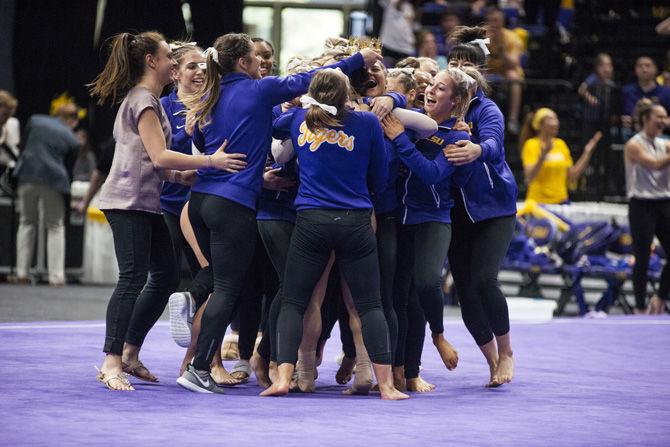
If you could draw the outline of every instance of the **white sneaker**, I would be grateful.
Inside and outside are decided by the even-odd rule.
[[[195,311],[195,304],[189,292],[176,292],[171,295],[168,303],[170,323],[170,334],[178,346],[186,348],[191,344],[192,322]]]

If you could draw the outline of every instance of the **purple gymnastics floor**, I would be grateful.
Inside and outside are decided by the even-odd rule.
[[[104,325],[100,322],[0,323],[0,445],[117,445],[122,446],[187,445],[272,445],[344,446],[521,445],[641,445],[670,445],[670,317],[616,317],[603,320],[560,319],[540,324],[512,324],[517,368],[513,384],[496,389],[484,389],[488,368],[460,321],[447,320],[447,335],[460,352],[460,363],[456,371],[448,372],[442,367],[432,346],[425,346],[423,377],[437,384],[437,391],[400,402],[386,402],[373,395],[366,397],[347,397],[340,394],[344,388],[334,382],[337,333],[328,345],[315,395],[292,394],[284,398],[260,398],[254,382],[228,390],[226,395],[201,395],[182,390],[175,382],[183,351],[170,340],[166,323],[162,322],[148,335],[142,359],[161,379],[160,385],[136,383],[136,393],[109,392],[95,380],[93,365],[100,362]]]

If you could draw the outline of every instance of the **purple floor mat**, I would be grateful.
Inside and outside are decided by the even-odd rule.
[[[459,349],[460,362],[456,371],[447,372],[430,344],[425,345],[422,377],[438,385],[434,393],[417,395],[405,402],[384,402],[374,395],[366,397],[344,397],[334,379],[339,341],[336,332],[327,347],[324,364],[320,369],[315,395],[292,394],[285,398],[260,398],[253,378],[250,384],[228,389],[226,395],[203,395],[184,391],[175,382],[183,350],[170,341],[166,324],[161,322],[148,336],[141,358],[161,380],[160,385],[134,381],[138,391],[131,393],[110,392],[95,380],[94,364],[101,364],[104,327],[101,322],[81,322],[0,324],[0,445],[121,445],[125,446],[218,445],[390,446],[477,445],[487,446],[604,445],[670,445],[670,389],[667,382],[670,369],[670,318],[621,317],[602,320],[561,319],[541,324],[513,324],[512,332],[517,368],[513,384],[493,390],[483,388],[489,374],[486,363],[461,322],[447,321],[447,338]]]

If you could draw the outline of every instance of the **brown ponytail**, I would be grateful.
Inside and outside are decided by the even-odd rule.
[[[248,57],[254,47],[252,40],[247,34],[237,33],[230,33],[217,38],[212,47],[217,51],[218,63],[211,54],[206,57],[206,69],[204,85],[195,94],[187,95],[182,99],[184,106],[188,109],[187,120],[192,116],[196,117],[196,122],[201,128],[209,124],[211,113],[220,96],[220,80],[223,75],[234,72],[239,59]]]
[[[166,40],[159,32],[151,31],[134,35],[130,33],[121,33],[111,38],[111,50],[103,71],[88,85],[90,95],[98,98],[97,105],[103,105],[110,97],[112,104],[123,98],[129,89],[137,83],[144,73],[144,59],[146,54],[156,54],[159,48],[160,42]]]
[[[348,100],[349,84],[348,79],[338,73],[334,70],[326,69],[315,74],[310,84],[308,94],[314,99],[320,103],[332,106],[337,108],[337,114],[333,115],[316,106],[311,106],[306,113],[305,120],[307,126],[310,131],[315,132],[319,129],[335,127],[341,127],[344,116],[346,104]]]

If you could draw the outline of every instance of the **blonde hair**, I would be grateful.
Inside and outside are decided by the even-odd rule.
[[[524,144],[528,139],[536,137],[538,135],[541,124],[544,119],[551,114],[556,114],[551,108],[542,107],[533,112],[528,113],[525,118],[520,134],[519,143],[519,147],[522,148]]]
[[[462,70],[449,67],[444,70],[452,81],[453,87],[452,98],[459,98],[460,100],[456,106],[452,111],[452,115],[456,116],[459,119],[463,118],[468,109],[471,96],[470,91],[470,83],[472,82]]]
[[[633,114],[636,127],[638,130],[642,128],[646,119],[648,119],[655,107],[662,107],[662,105],[647,98],[641,98],[635,105],[634,112]]]
[[[308,93],[312,98],[320,103],[332,106],[337,109],[337,114],[333,115],[318,107],[314,106],[310,106],[305,116],[305,121],[307,126],[310,131],[315,132],[320,128],[341,127],[345,111],[345,107],[349,96],[348,80],[334,70],[323,70],[315,74],[310,84]]]
[[[464,72],[475,80],[479,88],[487,95],[490,93],[491,89],[489,84],[482,73],[475,67],[469,66],[465,66],[460,68]]]
[[[0,107],[5,107],[13,114],[16,110],[18,106],[18,102],[16,98],[7,91],[5,90],[0,90]]]

